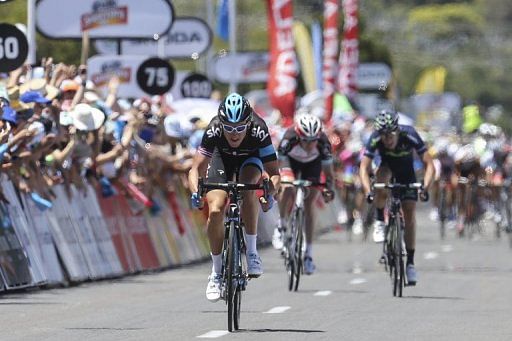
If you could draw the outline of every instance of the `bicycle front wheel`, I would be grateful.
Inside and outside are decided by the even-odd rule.
[[[238,326],[239,308],[237,312],[235,298],[238,287],[236,271],[236,262],[239,257],[240,249],[239,251],[236,235],[236,227],[235,222],[231,222],[229,226],[229,237],[227,245],[227,256],[226,279],[226,302],[228,306],[228,329],[231,333],[236,329],[234,325]]]
[[[303,209],[296,209],[296,216],[295,221],[296,225],[295,230],[295,252],[294,250],[295,276],[294,291],[298,290],[300,279],[303,268],[303,253],[302,251],[304,239],[304,228],[303,230],[304,222],[304,213]]]

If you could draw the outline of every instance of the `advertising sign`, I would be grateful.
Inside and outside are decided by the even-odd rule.
[[[36,10],[36,18],[37,28],[40,33],[48,38],[61,39],[81,39],[83,30],[88,30],[90,39],[101,38],[152,38],[156,35],[162,35],[169,31],[173,23],[175,14],[173,6],[169,0],[147,0],[141,1],[119,0],[38,0]]]
[[[145,68],[142,70],[145,81],[145,90],[138,85],[137,78],[137,72],[143,63],[147,60],[147,56],[102,55],[98,55],[88,59],[88,78],[102,91],[107,91],[108,82],[113,76],[117,76],[120,81],[118,92],[119,97],[137,98],[144,96],[157,89],[160,94],[163,89],[169,90],[173,83],[174,77],[174,70],[170,64],[164,61],[166,65],[149,65],[150,69]],[[172,74],[169,73],[169,69],[172,69]],[[166,69],[158,71],[162,67]]]
[[[161,37],[163,41],[163,57],[168,58],[188,58],[205,53],[212,43],[212,33],[210,28],[204,21],[199,18],[191,17],[180,17],[175,20],[169,33]],[[131,55],[155,55],[159,50],[159,42],[153,39],[139,39],[137,40],[127,39],[121,41],[121,48],[122,54]],[[117,42],[110,40],[96,40],[95,47],[98,52],[102,54],[117,54]]]
[[[28,54],[28,43],[25,34],[16,27],[16,26],[4,23],[0,23],[0,72],[7,72],[12,71],[24,64]]]
[[[359,89],[372,90],[376,90],[383,87],[387,87],[391,81],[392,73],[390,68],[387,64],[383,63],[364,63],[359,65],[357,72],[357,86]]]
[[[215,80],[222,83],[229,83],[232,79],[239,84],[258,83],[262,83],[268,81],[268,70],[270,63],[269,54],[266,52],[240,52],[235,54],[227,54],[214,57],[211,62],[210,73]]]
[[[172,86],[174,82],[174,76],[175,72],[173,67],[166,61],[162,59],[154,57],[146,60],[138,67],[136,75],[139,87],[145,92],[151,95],[161,95],[168,91]]]
[[[210,98],[213,88],[212,84],[208,78],[204,75],[196,73],[193,73],[186,77],[182,82],[180,87],[181,93],[184,98]]]

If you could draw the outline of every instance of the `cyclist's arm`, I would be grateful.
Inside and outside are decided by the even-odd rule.
[[[424,154],[423,152],[422,160],[424,165],[425,173],[423,183],[424,181],[424,189],[428,191],[434,179],[435,171],[434,164],[432,158],[429,153],[425,152]]]
[[[372,159],[371,158],[367,156],[363,156],[360,166],[360,171],[359,173],[365,196],[366,195],[371,192],[370,172],[372,163]]]
[[[206,171],[210,158],[198,152],[195,155],[193,159],[192,166],[189,172],[188,177],[191,192],[195,194],[198,190],[198,177],[205,177]]]
[[[270,195],[275,195],[279,189],[280,185],[280,181],[279,164],[278,160],[274,160],[264,163],[264,168],[265,170],[268,174],[271,182],[269,192]]]

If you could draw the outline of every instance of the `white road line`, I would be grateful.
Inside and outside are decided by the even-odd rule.
[[[332,294],[332,291],[327,290],[325,291],[319,291],[314,294],[314,296],[328,296]]]
[[[436,252],[428,252],[423,255],[423,256],[425,260],[430,260],[434,259],[438,257],[438,253]]]
[[[290,309],[292,307],[288,306],[279,306],[271,309],[266,312],[263,313],[268,314],[275,314],[282,313]]]
[[[363,278],[355,278],[349,282],[351,285],[355,285],[362,284],[367,282],[367,280]]]
[[[452,251],[453,250],[453,246],[448,244],[446,245],[442,245],[441,249],[443,253],[444,252],[447,253]]]
[[[213,330],[199,336],[196,337],[199,338],[218,338],[225,335],[229,334],[229,331],[221,330]]]

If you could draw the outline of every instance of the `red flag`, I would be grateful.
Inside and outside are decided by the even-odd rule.
[[[280,111],[282,116],[282,125],[286,127],[292,125],[295,108],[295,93],[297,85],[296,81],[297,71],[297,65],[292,31],[293,17],[293,13],[292,0],[267,0],[269,27],[270,57],[269,78],[268,77],[267,89],[271,105]]]
[[[359,61],[358,42],[358,4],[357,0],[343,0],[344,20],[344,38],[342,44],[342,51],[340,55],[339,64],[338,87],[338,91],[351,99],[357,92],[356,75]]]
[[[323,55],[323,90],[325,101],[325,116],[324,120],[326,123],[330,121],[332,114],[335,86],[337,67],[338,41],[338,30],[339,0],[324,0],[324,25],[323,38],[324,42]]]

